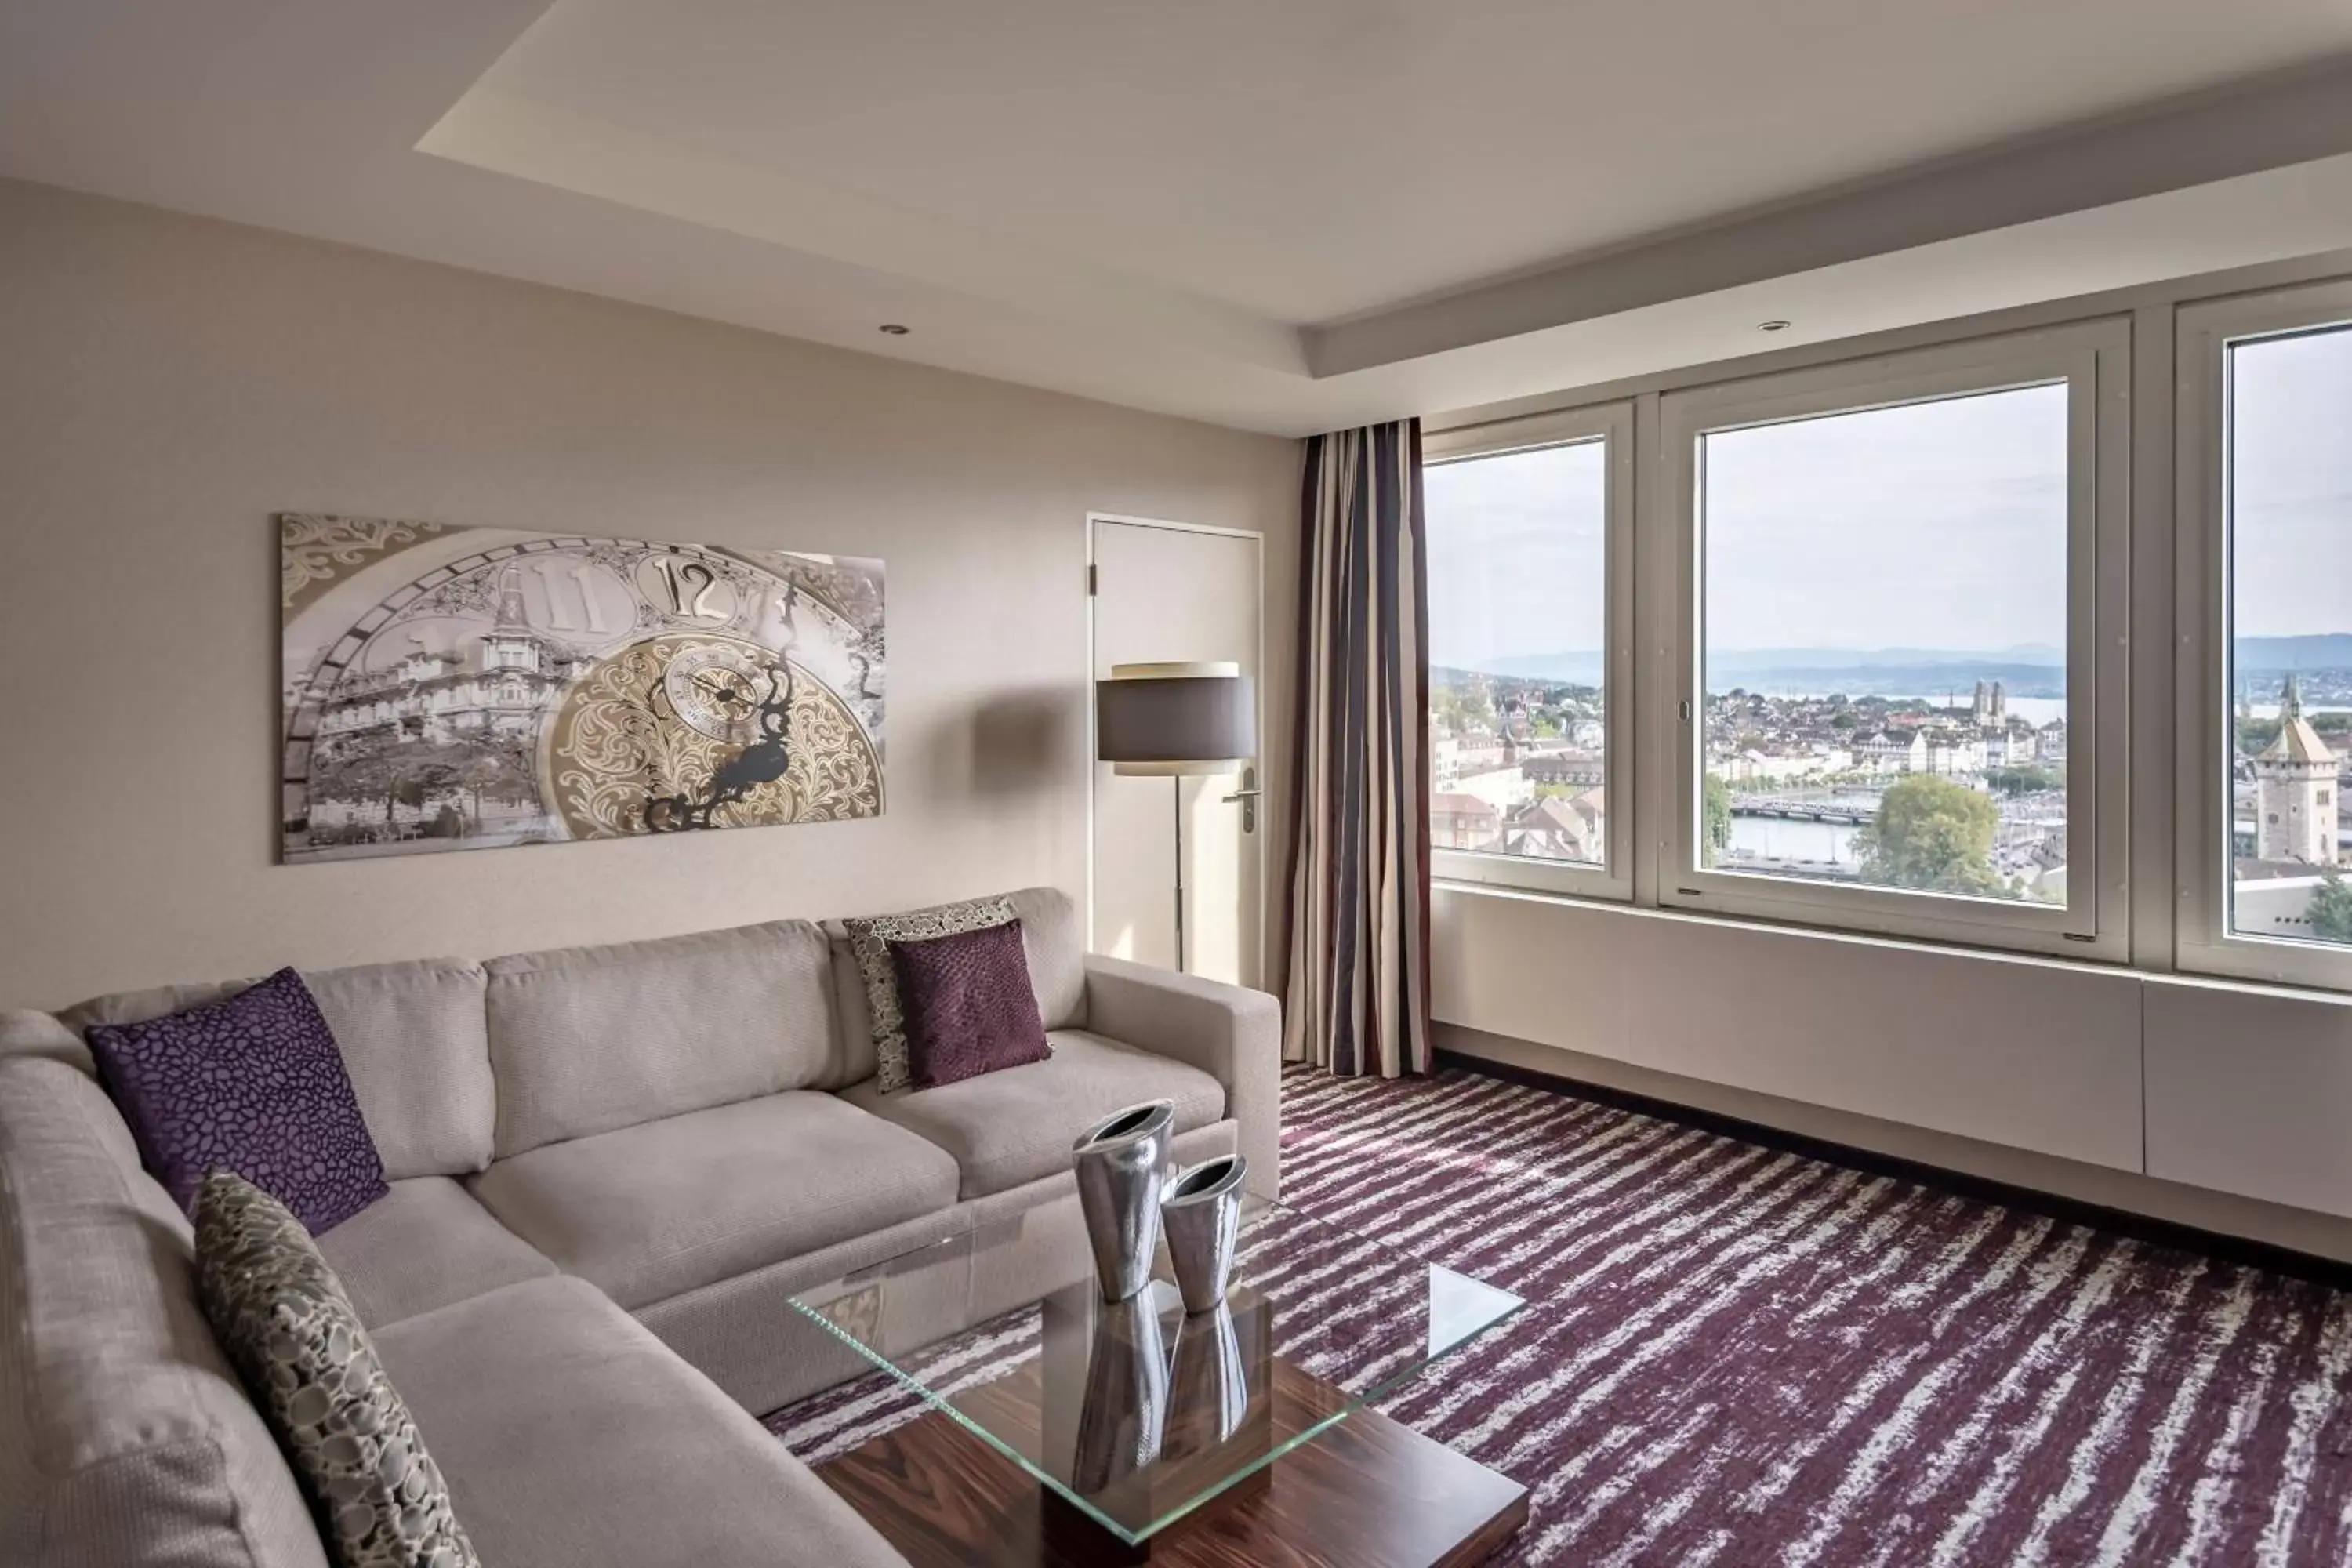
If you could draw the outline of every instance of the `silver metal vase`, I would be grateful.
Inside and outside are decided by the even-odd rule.
[[[1161,1200],[1167,1184],[1174,1119],[1173,1102],[1165,1100],[1147,1102],[1116,1112],[1080,1136],[1074,1146],[1076,1185],[1103,1299],[1116,1302],[1133,1297],[1149,1283],[1161,1223]]]
[[[1160,1203],[1160,1218],[1178,1289],[1188,1314],[1210,1311],[1223,1301],[1235,1253],[1247,1162],[1244,1156],[1235,1154],[1215,1157],[1184,1171],[1171,1184]]]
[[[1097,1309],[1072,1461],[1072,1483],[1081,1493],[1097,1494],[1159,1460],[1162,1452],[1169,1405],[1170,1357],[1156,1293],[1142,1293]]]
[[[1267,1396],[1268,1363],[1262,1355],[1255,1359],[1245,1352],[1235,1315],[1228,1305],[1221,1304],[1209,1311],[1186,1315],[1178,1324],[1171,1354],[1170,1415],[1163,1451],[1171,1459],[1211,1450],[1231,1440]],[[1255,1336],[1262,1351],[1265,1336]]]

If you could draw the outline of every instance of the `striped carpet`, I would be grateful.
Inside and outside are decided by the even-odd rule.
[[[1390,1414],[1532,1488],[1531,1521],[1499,1562],[1521,1564],[2337,1564],[2352,1562],[2352,1296],[1808,1159],[1589,1102],[1463,1073],[1398,1083],[1294,1074],[1286,1082],[1286,1199],[1297,1206],[1528,1297],[1528,1310],[1384,1403]],[[904,1396],[871,1381],[824,1394],[771,1419],[786,1443],[817,1464],[905,1415]]]

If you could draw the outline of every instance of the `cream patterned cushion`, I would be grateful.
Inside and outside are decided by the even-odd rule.
[[[1009,924],[1016,915],[1010,897],[996,896],[886,916],[843,921],[865,984],[877,1064],[876,1086],[879,1093],[893,1093],[910,1086],[912,1079],[908,1039],[889,942],[924,941]]]
[[[448,1490],[337,1279],[298,1219],[266,1192],[229,1172],[207,1174],[196,1194],[194,1225],[200,1295],[217,1338],[275,1433],[312,1505],[330,1554],[343,1568],[479,1568],[478,1559],[453,1515]]]

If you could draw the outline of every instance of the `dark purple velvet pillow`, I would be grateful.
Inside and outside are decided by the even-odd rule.
[[[286,968],[232,997],[137,1024],[91,1026],[86,1034],[100,1079],[134,1135],[144,1165],[187,1211],[205,1173],[214,1169],[231,1170],[282,1202],[314,1236],[324,1232],[388,1193],[379,1152],[364,1122],[333,1036],[296,970]]]
[[[1028,970],[1020,921],[937,938],[888,942],[905,1018],[912,1083],[918,1089],[940,1086],[1002,1068],[1045,1059],[1050,1054]]]

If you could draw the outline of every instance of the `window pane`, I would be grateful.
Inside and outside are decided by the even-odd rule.
[[[1437,847],[1605,865],[1606,444],[1596,441],[1431,465],[1424,473],[1429,563],[1433,844]]]
[[[2242,342],[2229,350],[2230,690],[2233,700],[2231,783],[2231,931],[2237,935],[2352,944],[2352,893],[2337,872],[2345,858],[2341,773],[2352,754],[2352,330]]]
[[[1699,452],[1703,593],[1700,858],[1714,869],[1765,877],[2058,905],[2066,903],[2068,387],[2055,384],[1706,434]]]

